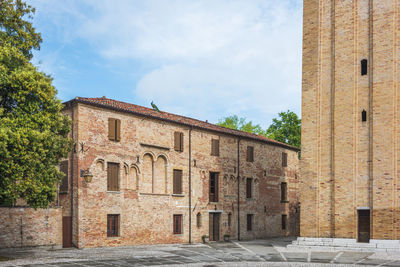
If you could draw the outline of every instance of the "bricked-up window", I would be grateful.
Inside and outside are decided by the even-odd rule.
[[[252,198],[252,185],[253,179],[249,178],[247,178],[246,181],[246,198]]]
[[[107,165],[107,191],[119,191],[119,165],[118,163],[114,163],[108,162]]]
[[[173,173],[173,194],[182,194],[182,170],[175,170],[174,168]]]
[[[368,68],[367,59],[362,59],[361,62],[361,75],[367,75]]]
[[[281,202],[286,202],[288,201],[287,196],[287,184],[286,182],[282,182],[281,185]]]
[[[175,214],[174,216],[173,214],[173,234],[182,234],[182,216],[180,213],[179,215]]]
[[[254,160],[254,147],[252,146],[247,146],[246,157],[246,161],[249,162],[253,162]]]
[[[219,156],[219,140],[217,139],[212,139],[211,142],[211,155],[214,156]]]
[[[209,196],[209,201],[212,202],[218,202],[219,184],[219,175],[220,174],[211,172],[210,175],[210,179]]]
[[[253,221],[253,214],[247,214],[247,231],[252,231]]]
[[[287,215],[283,214],[282,217],[282,223],[281,221],[282,226],[282,230],[286,230],[287,228]]]
[[[120,233],[119,228],[119,215],[117,214],[110,214],[108,215],[107,216],[107,236],[110,237],[118,237]]]
[[[121,123],[122,122],[118,119],[110,118],[108,120],[108,134],[109,140],[116,141],[120,141]]]
[[[228,214],[228,227],[231,227],[232,223],[232,214],[230,211]]]
[[[282,153],[282,167],[287,167],[287,153],[283,152]]]
[[[60,170],[64,175],[61,182],[59,190],[61,192],[67,192],[68,190],[68,160],[67,160],[60,162]]]
[[[183,150],[183,133],[181,132],[174,132],[174,150],[177,151],[182,152]]]
[[[201,226],[201,214],[199,211],[196,216],[196,224],[199,229]]]

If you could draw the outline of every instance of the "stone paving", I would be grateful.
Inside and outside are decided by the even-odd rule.
[[[292,239],[270,239],[263,240],[221,242],[205,244],[195,244],[163,245],[105,248],[48,250],[36,248],[28,249],[0,249],[0,256],[13,258],[15,260],[0,262],[0,266],[104,266],[201,266],[205,267],[224,266],[344,266],[352,265],[375,266],[400,266],[400,252],[365,252],[343,251],[317,251],[310,249],[292,249],[287,247]]]

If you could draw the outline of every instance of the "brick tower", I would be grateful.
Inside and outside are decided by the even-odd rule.
[[[301,179],[300,197],[301,205],[301,237],[347,238],[359,242],[376,242],[381,239],[400,240],[400,87],[400,1],[394,0],[304,0],[302,107],[302,150],[300,167]]]

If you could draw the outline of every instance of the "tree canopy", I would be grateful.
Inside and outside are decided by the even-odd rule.
[[[279,118],[274,118],[272,123],[269,128],[265,130],[258,124],[253,124],[252,121],[247,121],[246,118],[240,118],[236,115],[230,116],[220,120],[216,125],[222,126],[227,128],[239,130],[265,136],[274,140],[282,142],[300,148],[301,136],[301,121],[298,117],[294,112],[288,110],[287,112],[281,112],[278,114]]]
[[[57,92],[52,83],[51,77],[39,71],[30,61],[32,54],[32,49],[38,49],[41,38],[29,22],[25,21],[22,17],[31,15],[34,10],[21,1],[0,0],[0,93],[0,205],[14,205],[18,199],[23,199],[29,205],[35,208],[46,207],[55,200],[57,189],[57,184],[61,179],[63,174],[57,169],[60,159],[66,157],[71,148],[72,142],[67,136],[70,129],[70,119],[61,114],[62,104],[56,97]]]
[[[273,122],[266,131],[266,136],[277,141],[283,142],[296,147],[300,148],[301,142],[301,119],[298,118],[297,114],[293,112],[288,110],[287,112],[281,112],[278,114],[280,118],[278,119],[274,117]]]

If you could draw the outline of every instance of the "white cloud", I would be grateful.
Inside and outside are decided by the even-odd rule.
[[[118,59],[130,59],[152,67],[152,70],[144,74],[139,80],[133,93],[145,101],[153,100],[165,110],[212,121],[227,115],[236,114],[247,117],[266,126],[274,115],[283,110],[290,109],[300,113],[301,93],[301,41],[302,17],[300,0],[167,0],[145,0],[141,1],[121,0],[117,1],[101,0],[71,1],[68,7],[62,6],[66,2],[36,0],[36,2],[55,10],[57,21],[70,40],[74,38],[84,39],[105,58],[111,61]],[[64,12],[75,18],[68,26],[59,16]]]

